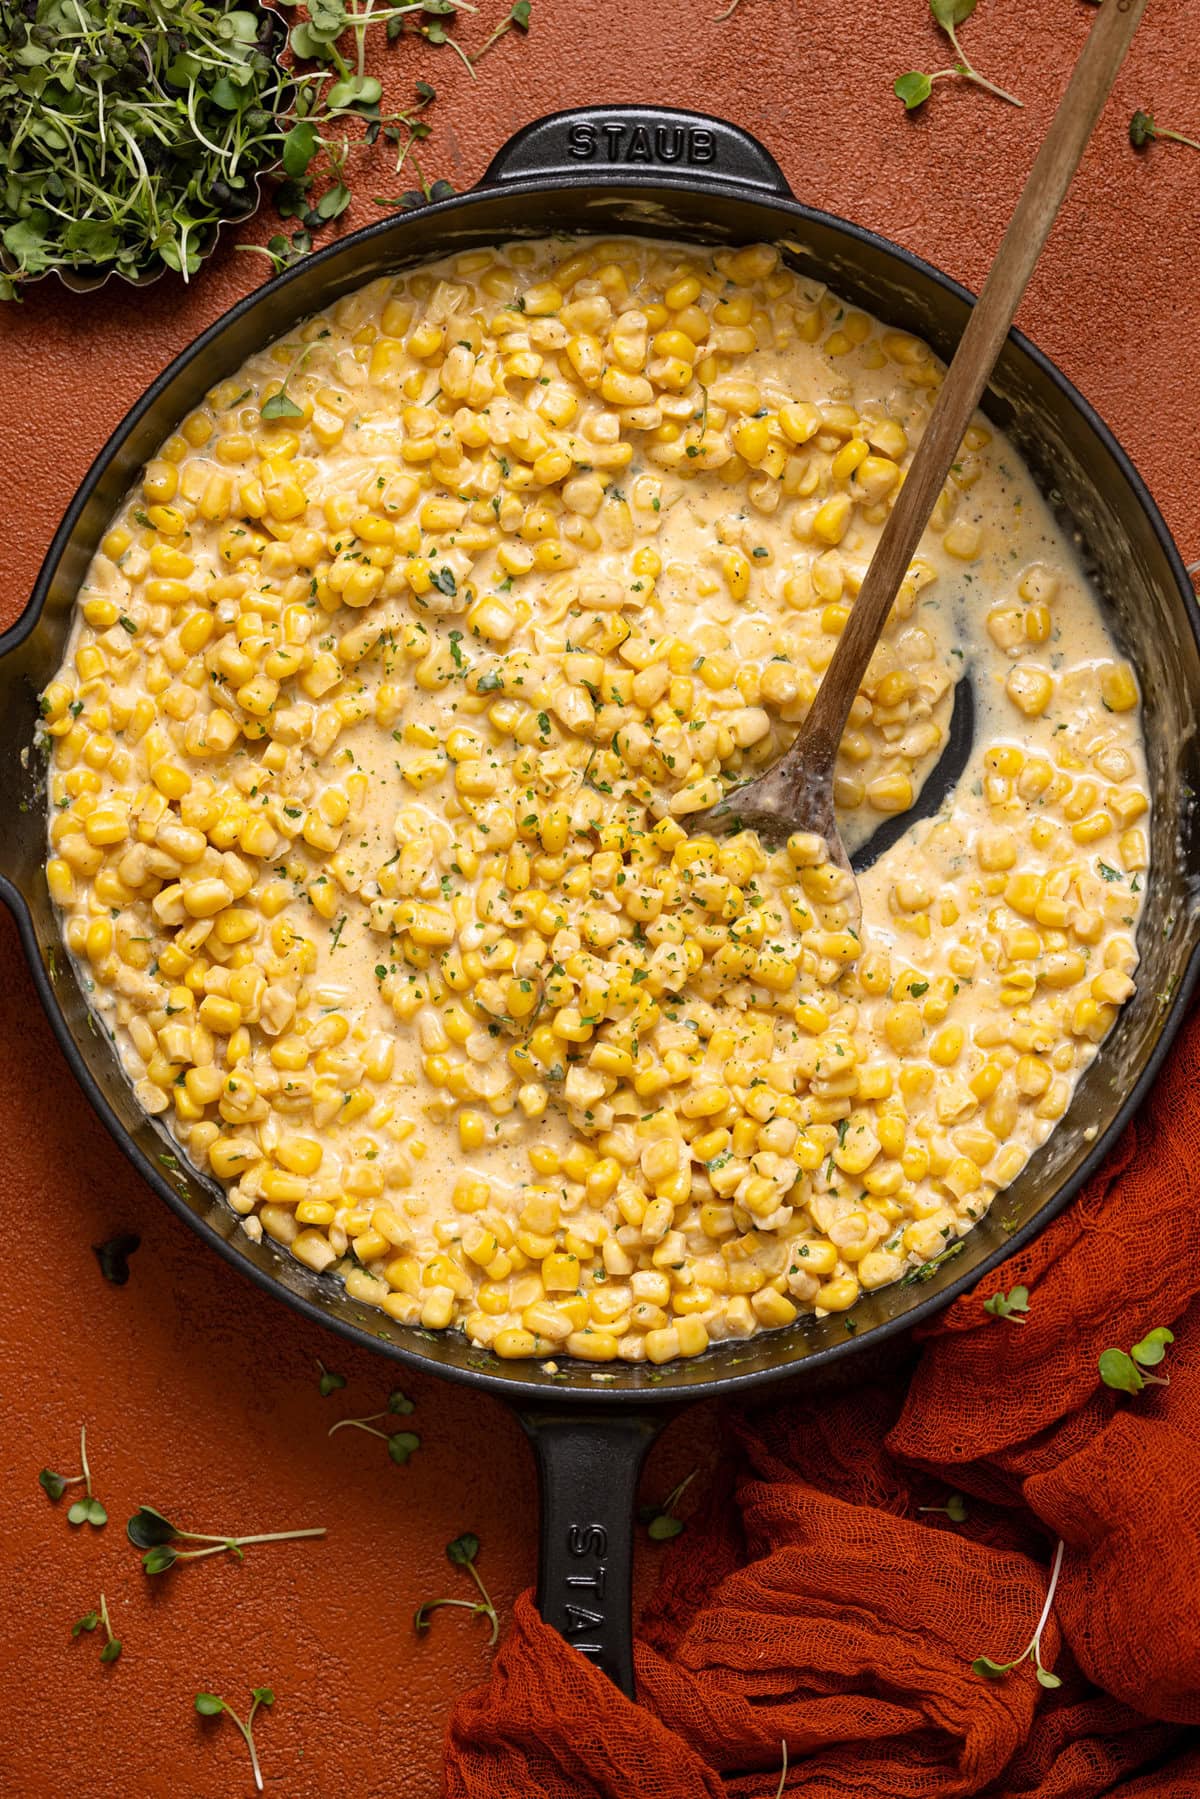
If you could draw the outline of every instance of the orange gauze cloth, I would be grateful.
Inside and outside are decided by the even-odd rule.
[[[666,1574],[638,1632],[636,1705],[543,1623],[524,1594],[487,1684],[462,1699],[449,1724],[446,1799],[774,1799],[787,1742],[786,1791],[806,1799],[1100,1799],[1200,1799],[1200,1184],[1200,1010],[1187,1023],[1151,1097],[1107,1164],[1059,1220],[924,1331],[913,1377],[827,1397],[770,1397],[748,1417],[727,1419],[734,1444],[702,1512],[666,1555]],[[1159,1324],[1176,1332],[1162,1368],[1171,1384],[1120,1397],[1099,1383],[1096,1358],[1107,1346],[1128,1347]],[[1057,1538],[1066,1548],[1041,1656],[1063,1685],[1041,1689],[1028,1662],[994,1683],[971,1671],[976,1656],[1007,1662],[1026,1646],[1043,1606]],[[983,1299],[1019,1283],[1029,1287],[1029,1315],[1021,1325],[987,1315]],[[965,1524],[917,1508],[943,1505],[949,1490],[968,1495]]]

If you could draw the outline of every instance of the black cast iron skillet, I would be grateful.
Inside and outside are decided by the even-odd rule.
[[[44,885],[48,797],[36,734],[39,692],[59,667],[77,591],[102,532],[145,460],[210,387],[300,320],[372,278],[446,253],[521,235],[634,232],[714,243],[779,242],[791,263],[892,324],[919,334],[948,358],[966,320],[970,294],[886,239],[795,202],[771,154],[738,128],[707,116],[635,106],[561,113],[527,126],[502,149],[475,190],[348,236],[238,303],[160,376],[101,451],[57,532],[23,619],[0,640],[0,895],[13,911],[38,991],[71,1069],[128,1158],[181,1219],[251,1279],[346,1338],[512,1403],[534,1442],[540,1475],[543,1520],[537,1604],[570,1641],[631,1692],[630,1582],[634,1483],[647,1446],[674,1406],[714,1394],[742,1399],[787,1376],[809,1385],[861,1378],[865,1351],[895,1357],[904,1335],[1033,1236],[1075,1195],[1140,1103],[1169,1049],[1198,970],[1196,888],[1200,840],[1192,794],[1200,784],[1200,755],[1193,727],[1200,693],[1200,617],[1183,565],[1150,495],[1101,420],[1047,359],[1015,333],[1001,358],[984,408],[1016,441],[1052,503],[1073,526],[1118,636],[1142,677],[1152,796],[1152,870],[1140,927],[1138,989],[1079,1085],[1065,1119],[954,1257],[923,1283],[895,1285],[862,1298],[849,1315],[810,1321],[666,1367],[502,1364],[455,1334],[436,1335],[400,1325],[352,1300],[334,1278],[315,1276],[269,1242],[252,1243],[214,1184],[177,1163],[167,1134],[140,1112],[112,1047],[89,1013]]]

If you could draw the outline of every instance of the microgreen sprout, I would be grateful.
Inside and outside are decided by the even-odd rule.
[[[328,1436],[343,1428],[354,1428],[382,1439],[387,1443],[389,1456],[398,1465],[405,1465],[420,1446],[421,1440],[417,1434],[408,1430],[392,1433],[376,1428],[378,1421],[394,1416],[408,1416],[414,1409],[414,1403],[398,1388],[389,1393],[386,1410],[360,1418],[342,1418],[329,1429]]]
[[[1174,1334],[1166,1328],[1159,1327],[1152,1330],[1127,1353],[1115,1348],[1105,1349],[1097,1360],[1101,1379],[1107,1387],[1133,1394],[1141,1391],[1146,1384],[1170,1385],[1169,1377],[1150,1374],[1147,1370],[1157,1366],[1163,1361],[1167,1346],[1174,1341]]]
[[[107,1511],[101,1502],[94,1496],[86,1444],[86,1424],[80,1429],[80,1455],[82,1470],[79,1474],[64,1476],[47,1468],[41,1470],[38,1477],[39,1483],[53,1502],[59,1500],[68,1486],[83,1483],[85,1489],[84,1497],[73,1502],[67,1512],[68,1523],[75,1526],[87,1523],[98,1529],[107,1522]]]
[[[468,1610],[472,1615],[487,1616],[491,1625],[489,1646],[494,1646],[499,1637],[499,1622],[495,1607],[478,1572],[476,1561],[480,1546],[478,1537],[472,1533],[465,1533],[446,1545],[446,1554],[451,1563],[466,1570],[475,1583],[481,1596],[479,1601],[445,1597],[422,1603],[414,1614],[414,1629],[420,1635],[429,1629],[431,1614],[442,1607],[454,1607]]]
[[[1041,1637],[1049,1617],[1060,1573],[1065,1543],[1060,1539],[1054,1556],[1050,1581],[1043,1609],[1030,1642],[1018,1657],[1007,1663],[1000,1664],[985,1656],[978,1657],[971,1665],[974,1672],[990,1680],[1000,1679],[1032,1655],[1039,1684],[1046,1688],[1058,1688],[1062,1681],[1042,1664],[1040,1652]]]
[[[140,1247],[141,1239],[136,1233],[120,1232],[103,1242],[92,1246],[103,1277],[112,1284],[120,1286],[127,1283],[129,1276],[128,1258]]]
[[[668,1541],[680,1535],[685,1527],[684,1521],[674,1514],[674,1509],[688,1487],[698,1474],[699,1469],[693,1469],[671,1492],[661,1504],[649,1503],[639,1508],[638,1518],[646,1527],[648,1536],[655,1541]]]
[[[1129,136],[1131,144],[1138,149],[1145,148],[1150,142],[1161,139],[1177,142],[1200,150],[1200,141],[1183,135],[1175,130],[1158,125],[1150,112],[1139,109],[1132,114],[1129,123]]]
[[[319,1372],[319,1390],[322,1397],[327,1397],[334,1392],[346,1388],[346,1377],[339,1373],[327,1369],[321,1361],[317,1358],[316,1362]]]
[[[780,1777],[774,1799],[782,1799],[785,1790],[788,1767],[788,1748],[786,1739],[781,1741],[782,1763]]]
[[[470,60],[476,64],[501,38],[514,28],[525,35],[529,32],[531,24],[531,0],[516,0],[509,12]]]
[[[122,1644],[112,1631],[105,1595],[101,1592],[99,1608],[86,1614],[72,1626],[71,1635],[74,1640],[82,1633],[95,1631],[98,1625],[103,1628],[106,1640],[100,1652],[100,1661],[105,1664],[112,1664],[121,1657]]]
[[[325,1527],[240,1536],[196,1533],[175,1526],[153,1507],[144,1506],[127,1522],[127,1534],[131,1543],[143,1550],[142,1565],[148,1575],[159,1574],[172,1568],[176,1563],[230,1552],[239,1561],[243,1560],[243,1547],[255,1544],[326,1536]],[[197,1549],[178,1548],[176,1540],[202,1543],[209,1546]]]
[[[957,1523],[965,1522],[968,1516],[966,1501],[961,1494],[953,1493],[948,1498],[945,1504],[941,1506],[928,1505],[917,1507],[918,1513],[937,1513],[946,1515],[950,1521]]]
[[[929,99],[935,82],[948,78],[959,77],[1018,107],[1023,105],[1022,101],[986,78],[974,67],[958,39],[957,28],[970,18],[976,7],[978,0],[930,0],[930,10],[936,23],[950,39],[958,60],[950,67],[927,73],[911,71],[899,76],[893,86],[893,91],[908,111],[916,110]]]
[[[210,1693],[197,1693],[194,1700],[195,1711],[202,1716],[211,1717],[226,1714],[238,1728],[246,1743],[249,1752],[256,1788],[260,1793],[263,1789],[263,1781],[253,1735],[253,1727],[255,1715],[260,1706],[272,1706],[276,1697],[272,1688],[253,1688],[251,1703],[245,1723],[227,1702],[218,1696]]]
[[[1014,1324],[1024,1324],[1029,1310],[1028,1300],[1029,1296],[1028,1290],[1025,1286],[1019,1285],[1013,1287],[1008,1293],[998,1291],[982,1304],[984,1311],[994,1317],[1005,1319]]]

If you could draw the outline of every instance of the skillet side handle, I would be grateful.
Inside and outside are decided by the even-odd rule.
[[[712,180],[715,184],[791,199],[791,190],[775,158],[756,138],[732,123],[710,115],[650,105],[588,107],[563,111],[535,120],[510,139],[495,155],[479,185],[486,187],[557,176],[592,185],[597,179],[656,183],[671,175]]]
[[[537,1458],[540,1500],[540,1540],[536,1604],[543,1618],[610,1678],[626,1696],[633,1698],[632,1572],[635,1493],[644,1457],[666,1418],[661,1413],[628,1413],[618,1416],[536,1410],[519,1413]]]

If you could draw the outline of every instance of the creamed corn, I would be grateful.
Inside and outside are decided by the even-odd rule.
[[[462,255],[345,298],[218,384],[149,463],[89,569],[66,662],[43,696],[53,809],[47,884],[144,1105],[223,1186],[244,1224],[404,1323],[462,1330],[499,1356],[662,1362],[811,1313],[834,1313],[954,1246],[1049,1133],[1132,986],[1148,826],[1137,683],[1114,650],[1070,550],[1011,449],[981,419],[971,427],[857,698],[839,758],[836,797],[850,839],[909,809],[944,743],[955,682],[969,664],[983,728],[958,791],[864,877],[861,934],[821,839],[689,836],[687,820],[780,754],[813,701],[943,372],[925,345],[848,308],[764,247],[712,252],[646,241],[556,241]]]

